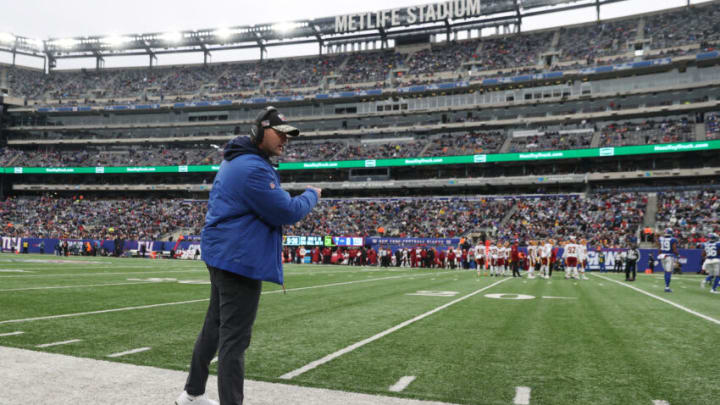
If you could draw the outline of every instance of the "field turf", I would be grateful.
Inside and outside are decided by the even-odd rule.
[[[699,275],[674,276],[671,294],[664,293],[662,275],[639,275],[636,282],[627,284],[619,274],[590,274],[587,281],[566,280],[557,272],[552,280],[479,277],[473,271],[305,265],[286,265],[286,294],[275,284],[266,284],[245,365],[249,379],[463,404],[648,404],[659,401],[671,404],[720,404],[716,344],[720,337],[720,296],[701,288]],[[1,254],[0,259],[0,345],[187,371],[193,344],[203,320],[209,294],[208,274],[201,261],[189,261]],[[416,377],[407,387],[397,392],[389,389],[404,376]],[[517,397],[518,386],[530,391],[529,400]],[[114,357],[107,356],[141,348],[146,350]]]

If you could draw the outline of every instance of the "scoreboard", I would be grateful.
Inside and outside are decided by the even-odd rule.
[[[283,246],[321,246],[336,247],[334,246],[343,247],[359,247],[364,246],[365,238],[361,237],[346,237],[324,236],[293,236],[289,235],[287,236],[283,236]]]

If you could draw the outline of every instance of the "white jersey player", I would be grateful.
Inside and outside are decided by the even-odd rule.
[[[541,276],[546,279],[550,279],[549,275],[550,263],[552,255],[553,246],[552,239],[548,239],[545,244],[542,245],[540,249],[541,271]]]
[[[563,256],[565,263],[565,279],[574,278],[579,280],[578,271],[578,264],[580,259],[581,253],[581,249],[580,245],[576,244],[574,236],[570,236],[570,241],[564,247]]]
[[[528,241],[527,252],[528,274],[528,279],[535,279],[534,270],[535,262],[538,249],[535,241]]]
[[[500,276],[498,263],[499,259],[499,251],[496,245],[492,244],[489,248],[490,264],[490,276]]]
[[[475,258],[477,266],[477,270],[480,271],[484,265],[485,250],[485,246],[481,244],[479,244],[474,248],[475,250]]]
[[[502,250],[502,256],[503,276],[509,276],[510,274],[510,268],[509,264],[510,260],[510,254],[511,250],[509,244],[509,242],[505,242],[503,245]]]
[[[580,279],[584,280],[588,280],[585,274],[586,268],[588,264],[587,247],[587,241],[584,239],[580,239],[580,245],[579,243],[580,251],[578,263],[580,275]]]

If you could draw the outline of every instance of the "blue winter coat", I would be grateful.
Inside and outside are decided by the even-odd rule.
[[[318,202],[318,196],[315,191],[309,190],[294,198],[281,188],[279,178],[266,156],[246,137],[236,137],[228,143],[225,149],[224,159],[215,178],[209,198],[208,209],[201,242],[202,259],[210,266],[235,273],[249,278],[283,284],[282,254],[282,225],[296,223],[308,214]]]

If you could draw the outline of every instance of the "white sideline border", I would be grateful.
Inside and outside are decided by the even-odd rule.
[[[172,370],[105,360],[99,360],[0,346],[0,356],[3,360],[3,365],[0,369],[0,379],[3,383],[3,398],[22,398],[22,403],[35,404],[71,405],[84,404],[172,404],[182,390],[187,376],[187,371]],[[257,381],[245,380],[245,405],[271,405],[282,404],[305,405],[453,405],[446,403],[348,392]],[[207,384],[207,396],[213,399],[217,398],[217,376],[210,375]]]
[[[505,278],[494,283],[442,305],[434,309],[424,313],[370,337],[327,355],[304,366],[284,374],[279,377],[281,379],[291,379],[320,366],[354,350],[394,332],[455,304],[480,293],[510,279],[511,278]]]
[[[40,344],[39,344],[34,347],[41,348],[45,348],[75,343],[83,341],[82,339],[72,339],[70,340],[62,341],[50,343]]]
[[[200,299],[176,302],[154,304],[139,306],[125,307],[102,310],[65,314],[45,316],[0,321],[0,325],[6,324],[65,318],[72,317],[117,312],[146,309],[195,303],[210,301],[209,298]],[[393,276],[371,279],[342,282],[320,285],[287,289],[288,292],[310,289],[331,287],[345,285],[395,279],[407,278],[412,275],[400,275],[398,276]],[[283,289],[264,292],[261,294],[283,293]],[[447,272],[422,274],[426,276],[452,273],[452,271]]]
[[[656,295],[634,286],[620,282],[604,276],[593,274],[595,276],[631,289],[653,298],[682,310],[698,317],[719,325],[720,325],[720,320],[716,319],[693,310],[686,307],[682,305]]]

